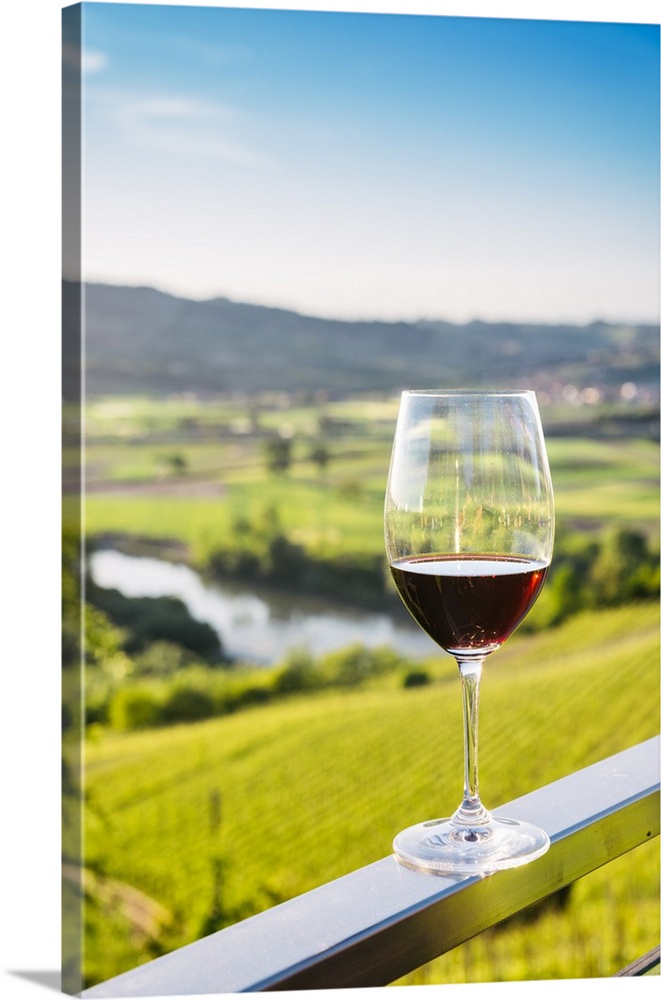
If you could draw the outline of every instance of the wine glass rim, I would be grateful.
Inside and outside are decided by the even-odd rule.
[[[407,389],[402,391],[402,395],[419,396],[432,396],[437,397],[450,396],[454,397],[461,396],[468,397],[472,396],[476,397],[529,396],[535,396],[535,391],[530,389]]]

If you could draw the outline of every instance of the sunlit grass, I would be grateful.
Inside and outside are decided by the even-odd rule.
[[[197,724],[127,735],[107,734],[89,745],[85,759],[89,793],[87,844],[89,864],[140,889],[177,915],[168,948],[196,938],[211,907],[215,858],[223,861],[222,901],[229,919],[238,919],[387,855],[396,830],[419,820],[445,814],[458,804],[462,781],[461,705],[457,671],[446,663],[430,687],[405,690],[390,677],[353,692],[308,695]],[[658,608],[646,605],[578,616],[559,629],[536,636],[515,637],[487,664],[483,685],[481,732],[481,788],[486,805],[494,807],[649,737],[658,732]],[[634,957],[653,947],[658,923],[658,868],[648,851],[643,868],[635,857],[573,892],[567,912],[468,945],[467,959],[453,952],[437,968],[416,974],[415,982],[453,982],[562,976],[612,975],[627,954]],[[102,979],[114,973],[102,950],[89,955],[89,974]],[[217,829],[211,820],[211,801],[220,794],[222,821]],[[138,949],[130,957],[132,965],[145,958]]]

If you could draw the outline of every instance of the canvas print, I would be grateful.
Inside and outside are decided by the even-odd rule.
[[[249,977],[252,919],[328,885],[383,859],[408,887],[454,886],[472,874],[487,888],[514,865],[551,866],[555,846],[516,817],[496,831],[490,810],[651,740],[658,734],[659,512],[659,26],[654,24],[83,2],[63,9],[63,989],[114,997],[116,978],[137,969],[170,969],[161,960],[198,941],[230,960],[240,933]],[[450,944],[396,940],[370,982],[347,967],[345,985],[425,985],[608,978],[659,947],[659,844],[650,825],[635,850],[597,859],[586,877],[556,882]],[[196,967],[196,993],[228,990]],[[477,785],[477,690],[481,691],[479,791]],[[452,817],[450,833],[426,825],[438,817]],[[171,981],[163,971],[153,992],[167,994]]]

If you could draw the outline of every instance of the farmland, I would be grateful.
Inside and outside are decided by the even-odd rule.
[[[235,516],[275,507],[285,528],[306,544],[380,552],[382,547],[382,504],[397,407],[396,398],[301,403],[283,393],[261,400],[227,400],[221,403],[135,399],[95,401],[86,415],[86,526],[89,533],[114,532],[183,540],[194,559],[201,559],[211,546],[226,541]],[[566,414],[562,409],[543,411],[560,525],[589,530],[611,524],[638,527],[651,535],[658,535],[658,443],[650,437],[625,435],[599,436],[580,409],[574,415],[575,435],[566,434]],[[289,465],[281,475],[269,473],[265,454],[266,442],[274,438],[289,442]],[[313,459],[315,448],[324,448],[325,464]],[[554,426],[562,421],[563,436],[554,436]]]
[[[456,668],[442,660],[400,666],[352,687],[297,691],[217,717],[126,732],[101,715],[88,729],[86,743],[87,983],[95,982],[386,855],[397,829],[456,806],[462,769],[461,712]],[[259,547],[261,536],[281,538],[311,561],[382,564],[382,504],[398,399],[387,395],[339,398],[271,393],[255,397],[100,398],[89,402],[85,416],[85,529],[91,544],[103,538],[128,549],[181,558],[207,573],[240,539],[246,549]],[[495,806],[653,735],[658,729],[658,603],[619,595],[608,607],[586,607],[550,628],[546,589],[530,617],[535,630],[521,630],[494,657],[485,675],[481,729],[481,786],[486,805]],[[577,883],[564,903],[484,935],[407,978],[407,984],[609,976],[658,940],[658,858],[652,844]],[[559,560],[615,530],[639,533],[653,557],[658,547],[658,446],[649,409],[632,405],[572,406],[560,401],[542,408],[556,497]],[[429,683],[408,689],[403,678],[413,669],[422,669]]]

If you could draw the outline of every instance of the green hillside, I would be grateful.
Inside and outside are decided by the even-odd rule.
[[[455,667],[447,662],[435,667],[432,685],[404,690],[401,676],[388,676],[354,691],[312,693],[196,724],[124,735],[94,728],[86,750],[87,804],[86,827],[87,864],[90,870],[85,975],[90,984],[389,854],[394,833],[413,822],[447,813],[457,806],[461,792],[462,758],[460,690]],[[488,662],[483,684],[481,731],[481,792],[491,808],[647,738],[658,732],[658,611],[654,603],[577,616],[558,629],[515,637]],[[547,907],[541,915],[480,937],[408,978],[406,982],[459,982],[610,975],[658,942],[658,850],[647,845],[577,884],[563,909]]]

